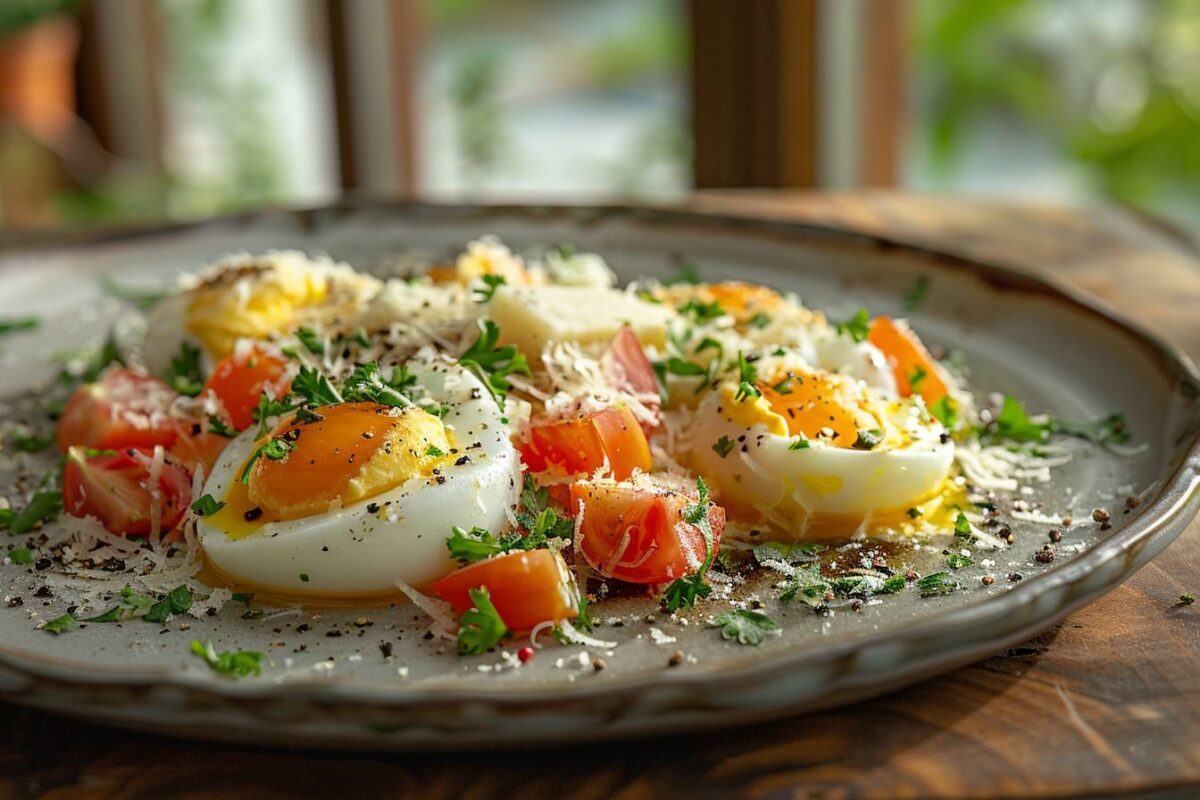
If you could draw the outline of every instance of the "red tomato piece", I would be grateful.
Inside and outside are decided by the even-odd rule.
[[[463,567],[434,582],[431,587],[433,593],[449,603],[461,614],[473,606],[468,590],[487,587],[491,601],[507,627],[514,631],[528,630],[543,622],[576,618],[578,614],[579,597],[574,581],[561,556],[547,548],[529,551],[509,553]]]
[[[213,465],[230,441],[227,437],[205,431],[195,432],[201,426],[197,424],[192,426],[182,426],[177,438],[168,450],[173,459],[194,474],[202,466],[205,476],[211,475]]]
[[[72,447],[67,452],[63,481],[64,509],[71,515],[79,517],[91,516],[98,518],[109,532],[121,535],[146,535],[152,532],[153,506],[157,502],[160,516],[159,531],[172,530],[184,516],[191,496],[191,478],[186,470],[164,454],[156,484],[151,485],[150,476],[156,448],[126,448],[115,453],[88,455],[82,448]]]
[[[176,440],[177,430],[169,411],[178,394],[163,382],[142,373],[120,367],[107,370],[98,382],[81,386],[72,394],[58,423],[57,440],[60,451],[65,452],[72,446],[106,449],[137,447],[170,446]]]
[[[254,423],[252,414],[265,390],[274,398],[286,391],[285,380],[289,377],[290,363],[284,356],[258,345],[247,348],[240,347],[220,361],[204,386],[205,390],[212,391],[222,403],[233,426],[240,431],[248,428]]]
[[[684,521],[684,510],[694,499],[677,492],[647,490],[618,484],[579,482],[571,486],[571,513],[582,513],[580,550],[585,560],[602,575],[637,584],[660,584],[695,573],[705,559],[707,551],[704,536],[699,527]],[[715,556],[725,524],[725,511],[719,506],[711,505],[708,514]]]
[[[554,421],[534,421],[530,428],[528,445],[522,449],[524,462],[533,472],[540,472],[553,466],[570,475],[592,475],[607,464],[614,480],[626,480],[637,468],[647,473],[653,464],[646,436],[633,413],[625,406],[607,409],[574,419]]]
[[[657,413],[660,407],[659,385],[652,366],[632,328],[624,326],[611,342],[602,362],[605,368],[613,377],[620,388],[636,396],[646,406]],[[656,423],[644,423],[643,427],[654,428]]]

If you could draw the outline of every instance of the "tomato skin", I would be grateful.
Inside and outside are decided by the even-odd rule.
[[[64,469],[63,488],[64,511],[76,517],[93,516],[100,520],[106,529],[114,534],[139,536],[151,533],[152,492],[148,484],[150,476],[149,464],[154,457],[156,448],[128,448],[112,453],[88,456],[82,448],[73,447],[68,450]],[[185,469],[166,456],[160,471],[157,489],[161,498],[161,515],[160,530],[169,531],[178,524],[186,512],[191,495],[191,477]]]
[[[706,544],[699,528],[683,520],[684,509],[695,500],[679,492],[653,491],[610,483],[578,482],[571,486],[570,512],[578,513],[582,503],[579,548],[587,562],[602,575],[635,584],[661,584],[694,573],[706,557]],[[709,523],[712,530],[714,557],[719,549],[720,538],[725,526],[725,510],[713,504],[709,510]],[[621,550],[626,533],[630,539]]]
[[[290,370],[290,363],[285,357],[258,345],[248,348],[238,348],[219,362],[205,384],[204,389],[213,392],[221,402],[233,427],[240,431],[249,428],[253,423],[253,413],[263,392],[267,391],[275,397],[282,392],[278,385],[287,377]]]
[[[571,575],[559,554],[546,548],[505,554],[458,569],[434,582],[431,587],[433,593],[451,604],[461,614],[473,606],[468,590],[484,587],[488,589],[491,601],[508,628],[514,631],[528,630],[542,622],[551,621],[557,622],[578,616],[578,593]]]
[[[56,436],[59,450],[64,453],[72,446],[106,449],[137,447],[170,446],[176,439],[177,431],[169,415],[170,406],[178,395],[162,381],[129,369],[118,367],[108,370],[98,382],[79,386],[69,399],[57,426]]]
[[[624,326],[613,339],[602,360],[605,370],[610,373],[620,388],[636,396],[648,408],[657,414],[654,422],[640,421],[647,434],[657,426],[657,417],[661,404],[658,381],[652,366],[632,328]]]
[[[880,316],[871,321],[867,340],[885,354],[892,367],[899,393],[906,397],[914,394],[909,378],[918,368],[926,374],[918,385],[918,392],[929,407],[947,395],[949,391],[936,362],[916,334],[906,325],[897,322],[886,316]]]
[[[229,438],[208,432],[195,432],[196,426],[183,425],[176,440],[168,450],[169,455],[177,462],[185,467],[193,474],[202,467],[205,476],[211,475],[212,467],[229,442]]]
[[[649,472],[653,464],[646,436],[632,412],[625,406],[606,409],[578,418],[555,421],[535,420],[530,426],[528,443],[522,450],[522,458],[531,471],[540,472],[554,467],[569,475],[593,475],[607,463],[614,479],[626,480],[637,470]]]

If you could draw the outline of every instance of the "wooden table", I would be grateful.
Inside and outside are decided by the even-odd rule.
[[[387,796],[396,798],[523,797],[585,798],[802,797],[1059,797],[1200,795],[1200,605],[1177,606],[1181,592],[1200,593],[1200,525],[1195,524],[1159,558],[1117,590],[1025,645],[890,696],[835,711],[724,733],[523,753],[384,756],[257,751],[141,736],[5,707],[0,729],[0,798],[250,798]],[[926,246],[1053,273],[1143,321],[1197,357],[1200,353],[1200,257],[1187,237],[1122,212],[1079,212],[951,198],[935,199],[883,194],[828,195],[709,195],[695,201],[700,207],[832,223]]]

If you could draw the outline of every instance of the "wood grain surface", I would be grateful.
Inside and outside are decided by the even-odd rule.
[[[276,798],[307,797],[482,798],[497,797],[612,798],[995,797],[1200,796],[1200,605],[1178,605],[1180,593],[1200,593],[1200,526],[1195,524],[1159,558],[1115,591],[1030,642],[964,669],[873,701],[824,713],[723,733],[523,753],[384,756],[284,752],[200,744],[122,732],[7,707],[0,721],[0,798]],[[695,200],[698,207],[826,222],[943,250],[1043,271],[1094,294],[1175,342],[1193,357],[1200,356],[1200,259],[1186,238],[1125,213],[1108,210],[1080,212],[952,198],[918,198],[893,194],[821,195],[709,195]]]

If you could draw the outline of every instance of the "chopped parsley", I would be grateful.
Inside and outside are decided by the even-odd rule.
[[[476,302],[483,303],[491,300],[495,292],[498,287],[507,283],[506,278],[499,275],[483,275],[480,279],[482,286],[476,286],[473,291]]]
[[[694,285],[703,281],[698,268],[692,261],[681,261],[677,272],[672,276],[662,282],[667,285],[689,284]]]
[[[960,512],[956,516],[954,524],[954,536],[961,538],[974,538],[969,521],[965,514]]]
[[[938,399],[929,409],[930,414],[948,430],[950,430],[956,427],[958,420],[955,402],[947,395]]]
[[[293,442],[283,436],[276,436],[263,443],[253,453],[247,462],[240,477],[242,484],[248,484],[251,470],[260,457],[265,457],[271,460],[282,460],[294,447]]]
[[[186,613],[191,607],[193,603],[193,594],[186,586],[181,585],[170,591],[164,599],[152,605],[142,618],[147,622],[165,622],[173,615]]]
[[[713,445],[712,448],[721,458],[726,458],[736,445],[735,442],[723,434]]]
[[[768,615],[755,611],[740,609],[734,609],[720,614],[709,623],[710,627],[720,628],[722,637],[728,640],[735,640],[741,645],[759,646],[767,635],[779,635],[781,631],[780,625]]]
[[[300,366],[297,376],[292,381],[291,391],[302,398],[308,406],[318,407],[340,403],[344,401],[342,396],[333,385],[329,378],[314,367]]]
[[[23,548],[15,548],[9,551],[8,558],[13,564],[22,565],[31,564],[34,560],[34,553],[31,549],[22,547]]]
[[[259,423],[258,437],[265,436],[269,429],[268,423],[270,418],[290,412],[295,408],[292,404],[284,400],[277,400],[272,398],[264,392],[260,396],[257,406],[252,410],[251,415],[253,421]],[[210,419],[210,427],[213,420]]]
[[[827,548],[823,544],[812,542],[789,543],[785,542],[769,542],[756,546],[752,551],[756,560],[760,564],[770,561],[777,561],[793,565],[814,563],[820,560],[820,554]]]
[[[948,594],[958,590],[960,586],[950,573],[945,571],[939,571],[922,577],[917,580],[915,585],[921,597],[929,597]]]
[[[923,513],[922,510],[916,507],[912,507],[906,510],[907,516],[911,519],[916,519],[922,516]]]
[[[237,435],[237,431],[231,427],[221,418],[215,415],[210,415],[208,422],[208,432],[227,438],[232,438]]]
[[[20,331],[27,331],[37,329],[41,323],[40,319],[36,317],[25,317],[27,318],[9,319],[0,319],[0,335],[5,335]]]
[[[425,453],[426,456],[436,458],[445,456],[447,454],[435,445],[430,444]]]
[[[241,650],[216,652],[211,640],[204,641],[192,640],[190,644],[190,652],[200,658],[215,672],[233,677],[246,677],[252,675],[257,676],[261,674],[264,657],[262,652]]]
[[[960,553],[951,552],[946,555],[946,564],[950,569],[955,570],[970,567],[974,565],[973,559]]]
[[[800,435],[793,441],[788,444],[787,449],[790,451],[796,451],[811,448],[811,441],[802,435]]]
[[[417,377],[409,372],[405,366],[394,367],[386,379],[376,362],[356,366],[353,372],[343,381],[342,394],[345,402],[373,402],[392,407],[402,407],[413,405],[412,391],[417,382]]]
[[[0,527],[6,527],[10,535],[22,535],[31,531],[40,523],[48,522],[58,517],[63,511],[62,491],[57,488],[44,488],[35,492],[28,503],[20,510],[5,509],[10,513],[0,515]]]
[[[67,613],[46,622],[40,627],[44,630],[54,634],[60,634],[71,628],[76,624],[76,620],[71,614]]]
[[[294,332],[297,339],[311,354],[318,355],[324,355],[326,351],[326,338],[310,328],[306,327],[300,327]]]
[[[685,506],[682,514],[684,521],[697,527],[703,536],[706,547],[706,555],[704,561],[692,576],[677,579],[668,586],[664,594],[663,602],[667,610],[672,613],[681,608],[694,606],[698,598],[707,597],[711,592],[711,587],[705,579],[715,557],[714,546],[714,537],[709,517],[710,504],[709,499],[709,489],[703,478],[699,477],[697,481],[698,498],[696,503]]]
[[[922,367],[918,365],[913,370],[907,377],[910,388],[913,393],[919,393],[919,387],[928,376],[928,374]]]
[[[929,289],[931,285],[931,280],[928,275],[921,274],[914,282],[904,293],[902,299],[902,303],[905,310],[909,312],[916,311],[923,303],[926,298]]]
[[[52,435],[44,437],[40,437],[28,434],[18,433],[13,433],[11,437],[11,441],[15,450],[22,452],[40,452],[52,446],[55,442],[55,437]]]
[[[868,430],[858,430],[856,441],[852,445],[852,449],[863,450],[872,450],[880,444],[884,436],[883,431],[879,429],[870,429]]]
[[[484,319],[479,322],[481,332],[477,338],[459,358],[459,363],[475,372],[483,381],[485,385],[501,407],[511,384],[507,377],[511,374],[522,374],[528,376],[531,372],[526,358],[515,345],[497,346],[500,333],[498,326],[490,320]]]
[[[704,302],[693,298],[678,306],[677,311],[681,314],[689,317],[698,323],[704,323],[712,321],[725,315],[725,311],[718,301]]]
[[[795,382],[802,382],[802,379],[799,379],[791,375],[789,375],[771,387],[773,391],[781,395],[793,394],[793,391],[790,385]]]
[[[1085,439],[1098,444],[1127,442],[1129,438],[1126,421],[1122,414],[1117,413],[1091,423],[1059,420],[1050,417],[1034,418],[1029,415],[1023,403],[1013,397],[1005,395],[999,412],[991,422],[984,426],[982,433],[990,438],[1021,443],[1045,441],[1052,434],[1061,434]]]
[[[740,402],[761,397],[761,393],[755,385],[757,378],[757,368],[746,359],[743,353],[739,351],[736,362],[736,366],[738,370],[739,383],[735,395],[735,400]]]
[[[209,494],[205,494],[190,505],[191,510],[199,516],[210,516],[218,511],[226,505],[223,501],[217,501]]]
[[[869,334],[869,329],[870,319],[868,311],[864,308],[859,308],[855,315],[845,322],[835,323],[835,329],[838,334],[849,335],[856,342],[861,342],[866,340]]]
[[[508,632],[508,628],[491,602],[488,589],[482,586],[467,591],[474,606],[461,615],[458,636],[458,645],[460,653],[466,655],[480,655],[498,643]]]
[[[770,325],[772,320],[770,316],[762,312],[758,312],[751,317],[747,322],[747,326],[760,330]]]
[[[694,376],[707,377],[709,373],[707,369],[702,366],[678,357],[671,357],[660,363],[664,374],[670,374],[678,376],[689,377]]]
[[[1183,605],[1190,605],[1195,603],[1196,599],[1194,595],[1190,593],[1184,593],[1179,596],[1179,603]]]
[[[172,358],[164,376],[165,381],[180,394],[193,397],[199,395],[204,385],[204,378],[200,363],[200,350],[186,341],[181,344],[179,354]]]

